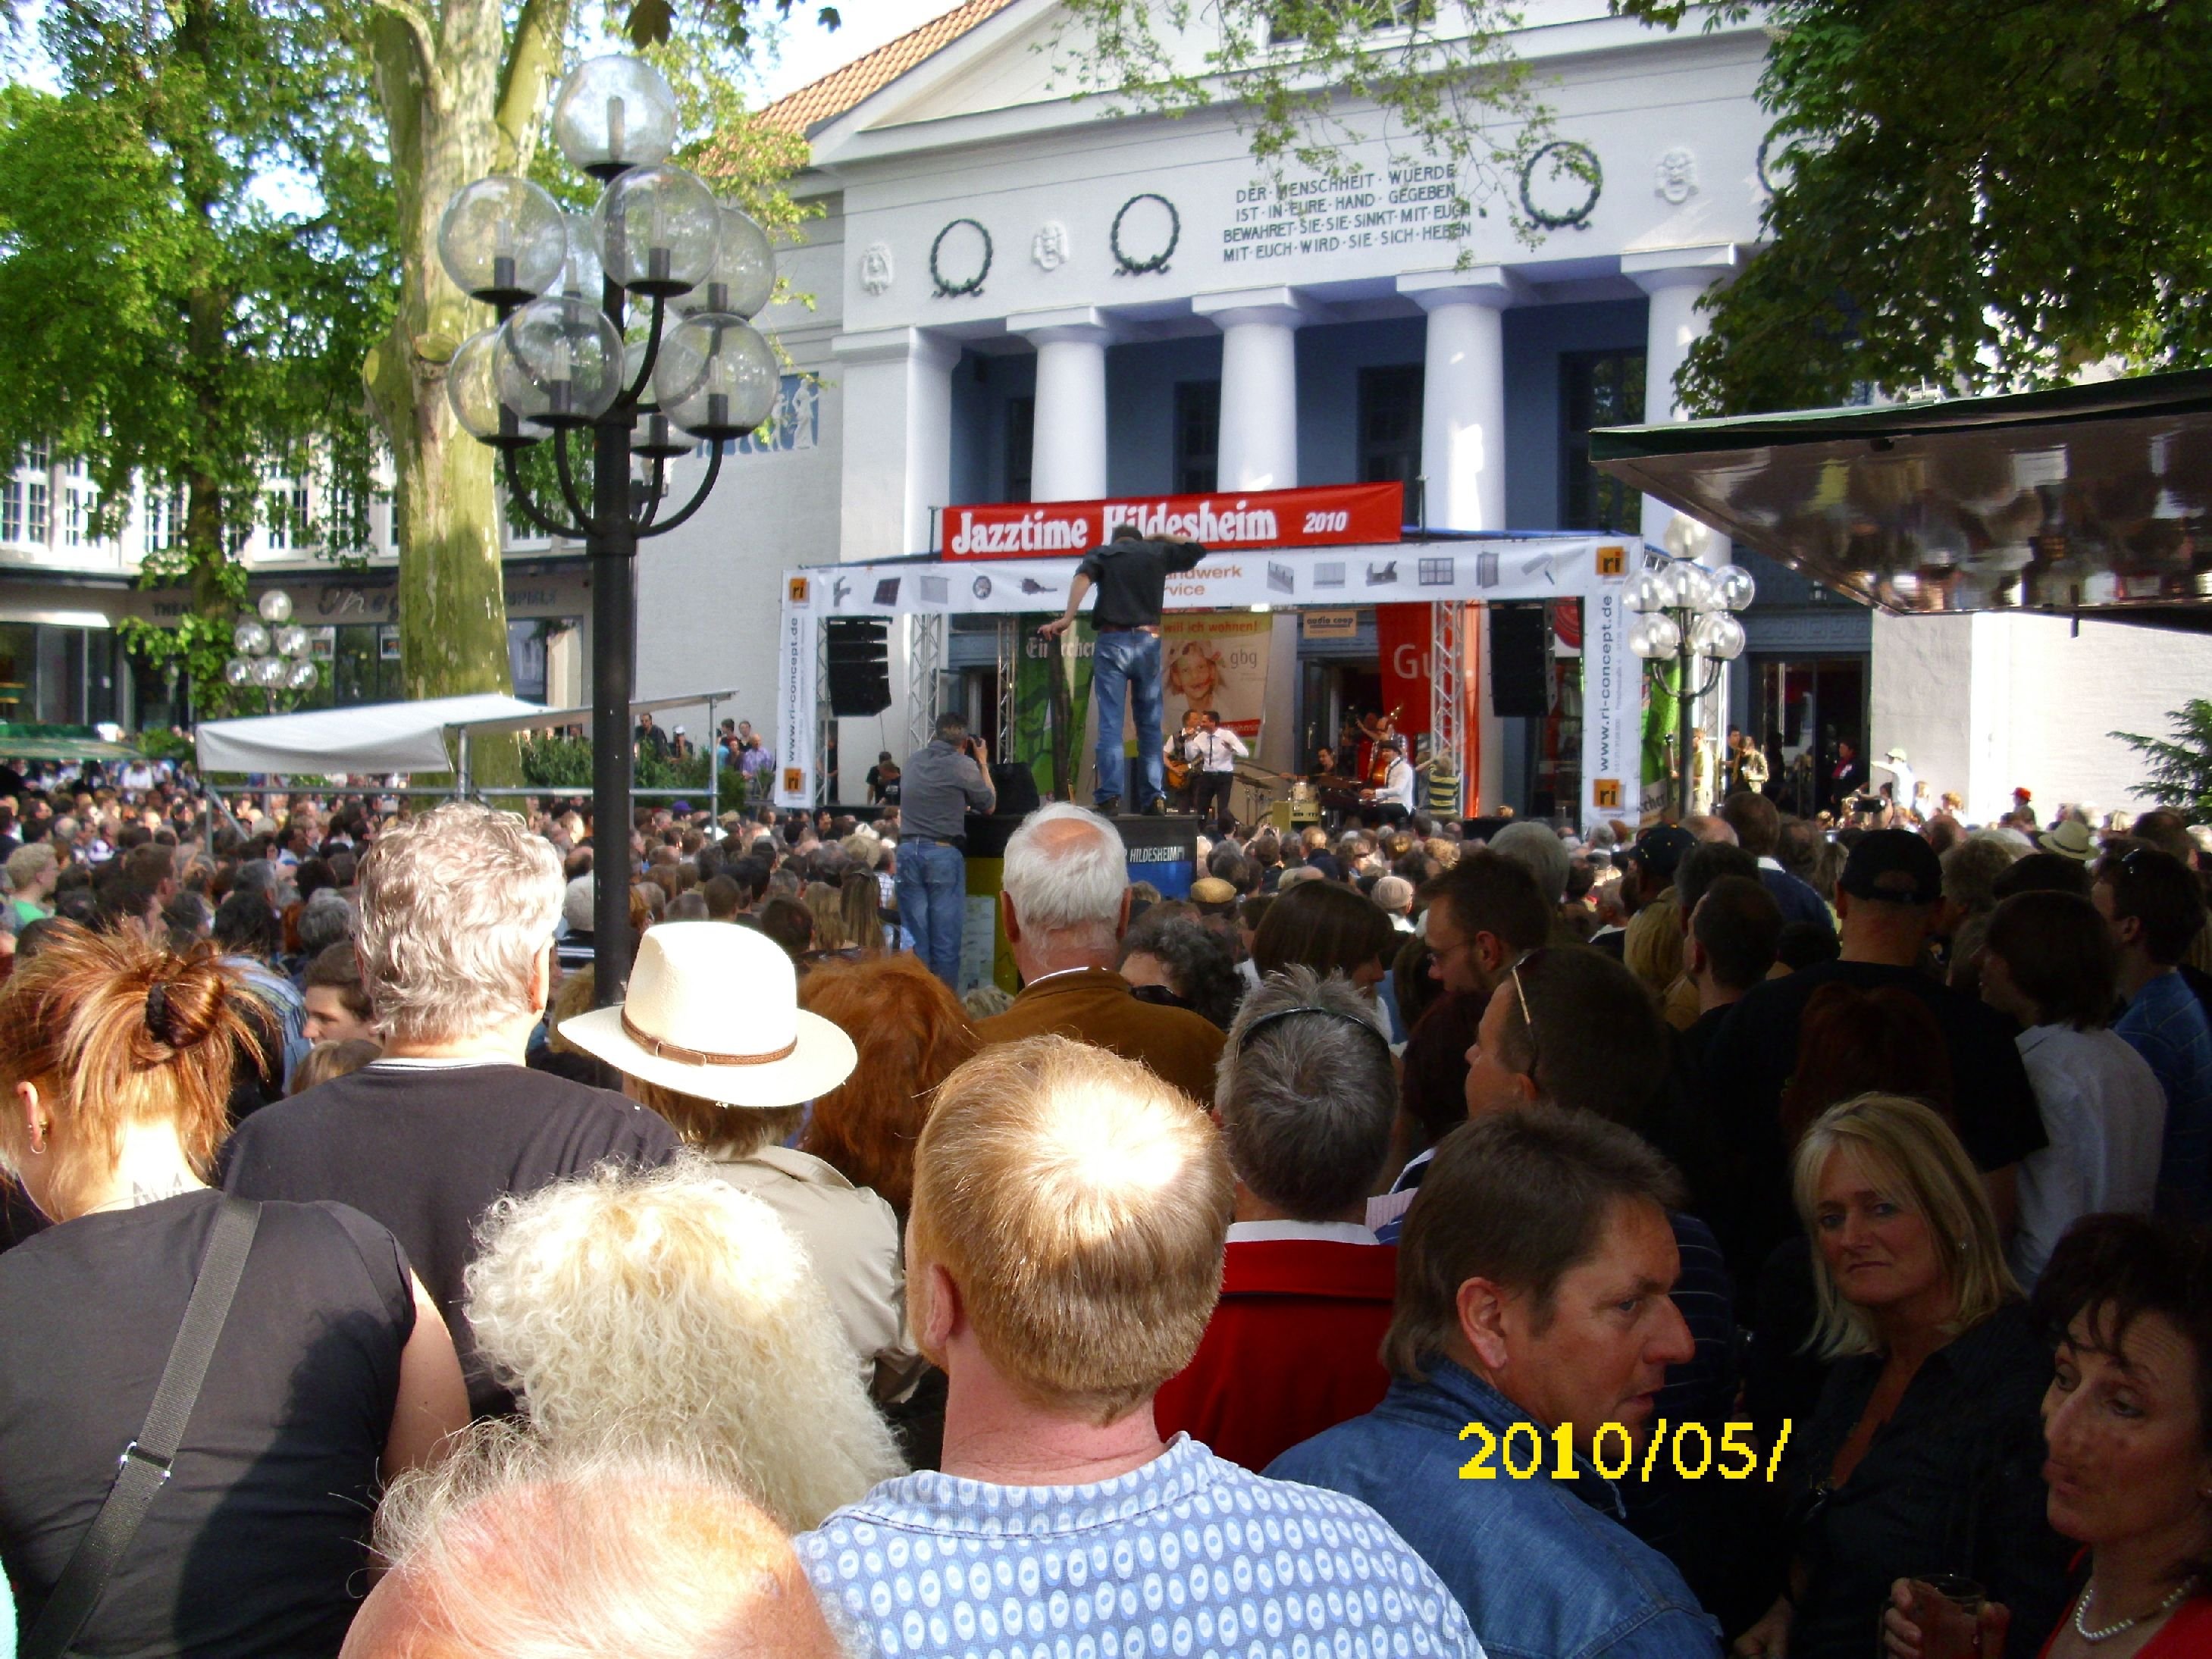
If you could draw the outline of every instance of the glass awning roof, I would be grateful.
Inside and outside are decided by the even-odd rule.
[[[2112,617],[2212,630],[2212,372],[2188,371],[2025,393],[1601,429],[1591,433],[1592,459],[1601,470],[1850,597],[1901,615],[2011,609]]]

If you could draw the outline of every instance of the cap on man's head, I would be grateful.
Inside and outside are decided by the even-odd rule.
[[[1901,747],[1893,747],[1887,751],[1885,757],[1889,762],[1898,763],[1905,763],[1908,761],[1906,753]]]
[[[1931,846],[1920,835],[1905,830],[1882,830],[1868,832],[1850,849],[1838,885],[1856,898],[1917,907],[1933,905],[1942,896],[1942,862]]]
[[[1662,825],[1643,832],[1628,854],[1629,859],[1663,882],[1672,883],[1683,854],[1698,843],[1688,830],[1676,826]]]
[[[1233,902],[1238,896],[1237,890],[1231,883],[1218,877],[1207,876],[1194,882],[1188,890],[1192,902],[1201,905],[1226,904]]]

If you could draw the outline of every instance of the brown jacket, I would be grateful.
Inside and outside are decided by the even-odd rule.
[[[1142,1063],[1206,1108],[1213,1101],[1216,1068],[1224,1041],[1224,1033],[1204,1018],[1188,1011],[1141,1001],[1132,994],[1129,982],[1111,969],[1087,969],[1052,975],[1025,988],[1006,1011],[978,1023],[981,1041],[988,1047],[1041,1035],[1059,1035],[1092,1044]]]

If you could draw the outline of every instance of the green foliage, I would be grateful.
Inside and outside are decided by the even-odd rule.
[[[1680,385],[1699,412],[1733,413],[1844,403],[1860,389],[1989,391],[2057,384],[2086,363],[2110,357],[2132,369],[2212,364],[2212,115],[2201,91],[2212,70],[2212,0],[1774,0],[1760,9],[1772,42],[1759,96],[1774,119],[1767,165],[1782,186],[1765,211],[1766,250],[1711,306],[1713,331],[1692,349]],[[1683,0],[1614,0],[1619,9],[1671,27],[1685,14]],[[1730,3],[1717,15],[1741,17],[1750,9]]]
[[[2148,778],[2136,793],[2182,813],[2191,824],[2212,823],[2212,701],[2196,697],[2169,715],[2172,737],[2161,738],[2118,732],[2108,733],[2138,751],[2148,764]]]
[[[9,340],[10,397],[0,404],[0,453],[44,438],[83,464],[98,498],[88,530],[97,539],[120,533],[135,480],[174,501],[168,544],[145,560],[142,586],[189,587],[192,611],[179,629],[131,629],[125,637],[143,659],[184,665],[202,708],[224,706],[219,672],[244,580],[230,554],[238,538],[278,507],[263,485],[271,465],[328,472],[343,507],[338,522],[289,526],[296,539],[352,549],[365,542],[369,455],[357,365],[386,315],[392,265],[382,167],[368,142],[359,65],[316,8],[300,1],[183,0],[150,9],[112,0],[43,8],[40,42],[60,77],[58,94],[20,84],[0,89],[0,337]],[[313,195],[318,207],[288,210],[273,201]]]
[[[132,740],[132,746],[152,760],[183,763],[194,761],[196,755],[196,746],[191,737],[165,729],[152,729],[140,732]]]
[[[521,744],[522,782],[532,787],[565,792],[587,792],[592,782],[592,747],[589,738],[552,736],[527,738]],[[664,759],[647,750],[635,759],[633,786],[640,790],[689,790],[705,793],[710,763],[703,751],[684,759]],[[747,780],[735,767],[724,767],[720,772],[718,811],[741,811],[747,805]],[[764,775],[760,797],[765,799],[767,789]]]
[[[1063,0],[1066,20],[1056,45],[1062,66],[1078,76],[1083,91],[1110,94],[1121,108],[1178,115],[1230,102],[1255,157],[1279,179],[1293,167],[1341,181],[1362,167],[1353,145],[1382,131],[1393,142],[1451,165],[1460,186],[1454,210],[1461,218],[1485,217],[1499,206],[1522,240],[1534,244],[1541,232],[1520,210],[1513,185],[1522,165],[1553,136],[1549,112],[1532,91],[1530,74],[1507,38],[1522,19],[1508,0]]]

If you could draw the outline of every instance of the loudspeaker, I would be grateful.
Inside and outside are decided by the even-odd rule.
[[[1030,765],[1025,762],[996,762],[988,769],[997,797],[996,813],[1000,816],[1024,816],[1038,809],[1042,800]]]
[[[887,623],[880,619],[832,618],[827,622],[827,672],[832,715],[842,718],[870,716],[884,712],[891,702],[888,668]]]
[[[1503,718],[1541,718],[1547,713],[1546,612],[1542,603],[1524,605],[1497,605],[1489,606],[1492,699],[1495,714]]]

